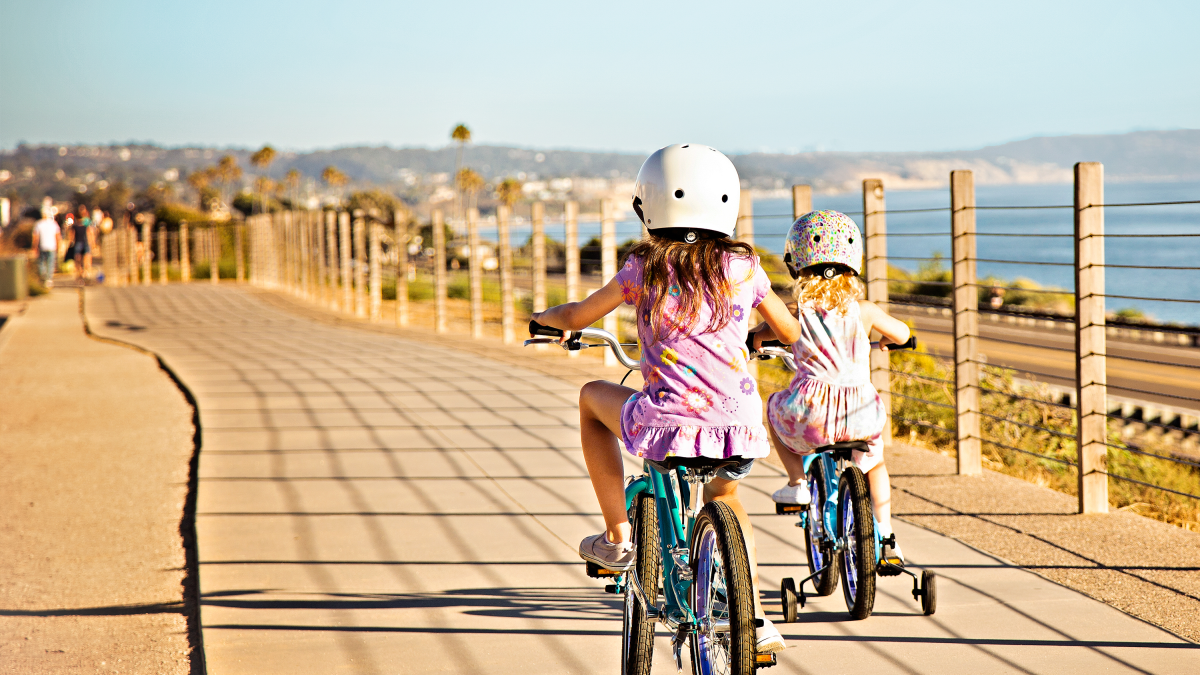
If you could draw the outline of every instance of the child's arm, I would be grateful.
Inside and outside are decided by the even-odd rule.
[[[787,306],[774,292],[770,292],[756,308],[766,321],[750,330],[753,334],[755,350],[760,349],[763,341],[768,340],[778,340],[786,344],[791,344],[798,340],[801,334],[801,327],[797,319]]]
[[[887,344],[902,344],[910,338],[910,330],[908,326],[899,320],[892,317],[872,302],[860,299],[860,319],[868,336],[873,328],[881,334],[880,347],[881,351],[887,351]]]
[[[570,331],[578,331],[591,325],[618,307],[623,301],[620,284],[615,277],[608,284],[585,299],[577,302],[562,304],[532,315],[532,319],[543,325]]]

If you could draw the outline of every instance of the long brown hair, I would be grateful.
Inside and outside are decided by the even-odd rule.
[[[703,237],[692,244],[651,234],[629,249],[628,256],[637,256],[642,262],[642,292],[636,303],[640,313],[648,315],[647,325],[652,332],[654,342],[691,332],[699,318],[705,296],[713,301],[712,316],[703,333],[722,329],[731,319],[732,285],[726,267],[729,256],[753,257],[754,251],[750,245],[723,237]],[[672,272],[674,283],[678,288],[678,309],[673,318],[666,318],[666,302],[672,283]]]

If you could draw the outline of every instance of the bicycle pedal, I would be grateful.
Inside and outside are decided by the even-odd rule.
[[[756,667],[761,668],[771,667],[777,665],[776,653],[760,653],[755,655],[755,663]]]
[[[884,561],[881,561],[876,569],[878,575],[884,577],[898,576],[902,574],[902,570],[901,567]]]
[[[586,563],[587,569],[587,575],[590,577],[600,579],[619,577],[623,572],[603,568],[596,564],[590,561]]]
[[[777,503],[775,505],[777,515],[784,515],[804,512],[809,507],[806,505]]]

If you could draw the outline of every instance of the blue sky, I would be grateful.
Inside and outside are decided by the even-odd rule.
[[[101,143],[143,140],[175,145],[257,146],[265,142],[295,150],[351,145],[442,146],[457,121],[469,123],[478,143],[642,152],[682,139],[709,144],[729,152],[823,150],[939,150],[972,148],[1038,135],[1083,134],[1200,127],[1199,2],[1020,1],[996,2],[529,2],[239,1],[0,0],[0,148],[19,143]]]

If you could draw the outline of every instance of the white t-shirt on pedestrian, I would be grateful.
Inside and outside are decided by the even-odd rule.
[[[57,251],[57,236],[61,234],[60,226],[52,219],[44,218],[36,222],[34,230],[38,235],[39,239],[39,248],[43,251]]]

